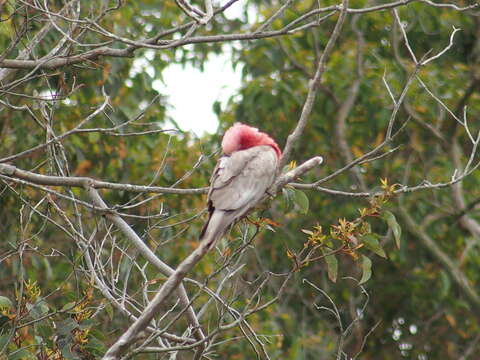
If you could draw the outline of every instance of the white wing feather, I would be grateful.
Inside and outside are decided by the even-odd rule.
[[[249,149],[235,152],[229,157],[225,156],[220,159],[212,176],[208,200],[210,217],[204,228],[200,237],[202,239],[209,238],[212,245],[226,231],[229,225],[243,216],[262,199],[266,191],[272,184],[274,180],[278,161],[275,151],[269,146],[257,146]]]

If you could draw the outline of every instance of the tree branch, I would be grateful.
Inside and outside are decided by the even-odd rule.
[[[455,263],[436,243],[413,219],[409,214],[407,210],[399,200],[399,212],[406,225],[409,232],[416,236],[429,251],[444,267],[452,277],[469,301],[474,307],[479,314],[480,312],[480,296],[475,289],[470,283],[468,279]]]
[[[313,107],[322,76],[325,70],[326,63],[340,34],[342,28],[347,14],[348,6],[348,0],[343,0],[340,14],[334,29],[330,37],[319,61],[317,67],[317,69],[313,77],[309,82],[307,96],[298,122],[292,133],[288,136],[279,167],[281,169],[287,164],[290,159],[294,145],[298,142],[305,128]]]
[[[166,187],[151,186],[137,185],[121,183],[115,183],[102,181],[87,177],[71,177],[43,175],[20,169],[10,164],[0,163],[0,174],[25,180],[38,184],[50,186],[56,186],[77,187],[81,188],[90,187],[97,189],[106,189],[143,193],[179,194],[202,194],[207,193],[208,189],[207,187],[194,189],[182,189]]]
[[[138,236],[132,229],[119,215],[113,214],[106,214],[105,216],[116,225],[134,246],[139,250],[142,255],[164,275],[172,277],[176,272],[169,266],[158,258],[142,240]],[[205,338],[195,313],[191,305],[184,286],[178,282],[175,288],[179,297],[181,305],[187,308],[187,317],[193,329],[193,333],[196,339],[201,341]],[[108,207],[98,193],[97,190],[92,187],[87,185],[85,188],[94,205],[102,209],[108,208]],[[143,316],[143,313],[136,321],[140,321]],[[138,332],[134,334],[138,336]]]

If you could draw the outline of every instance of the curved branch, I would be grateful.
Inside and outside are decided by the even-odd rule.
[[[413,219],[409,214],[407,209],[399,201],[399,212],[406,225],[409,232],[417,237],[421,242],[438,261],[442,264],[465,295],[468,300],[476,309],[480,314],[480,295],[470,283],[465,275],[454,262],[437,244]]]
[[[121,230],[122,232],[137,249],[141,252],[143,256],[163,274],[171,278],[178,270],[174,270],[169,266],[158,258],[153,252],[145,243],[119,215],[113,214],[106,214],[105,216]],[[198,341],[202,341],[205,337],[202,330],[194,310],[190,303],[187,293],[184,286],[178,282],[175,288],[182,306],[186,307],[187,311],[187,317],[193,329],[193,334]],[[100,208],[108,208],[108,207],[98,193],[97,190],[92,187],[87,186],[86,189],[89,196],[94,204]],[[143,313],[135,322],[139,321],[143,317]]]
[[[117,190],[141,193],[187,194],[200,194],[207,193],[208,188],[186,189],[171,188],[167,187],[151,186],[138,185],[121,183],[106,182],[87,177],[73,177],[55,176],[43,175],[20,169],[10,164],[0,164],[0,174],[25,180],[41,185],[54,186],[79,187],[79,188],[92,187],[96,189],[106,189]]]

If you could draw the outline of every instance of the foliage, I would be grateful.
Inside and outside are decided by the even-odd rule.
[[[324,10],[291,27],[292,31],[270,36],[258,36],[232,44],[226,39],[174,44],[184,36],[192,19],[173,1],[146,1],[136,2],[104,1],[75,8],[62,1],[50,2],[48,11],[22,1],[0,2],[0,80],[0,165],[4,163],[39,174],[64,177],[82,176],[108,182],[151,186],[147,191],[112,188],[98,188],[109,209],[101,211],[82,187],[48,186],[0,173],[0,182],[0,280],[0,352],[10,359],[98,359],[139,315],[166,278],[107,217],[119,213],[142,240],[163,262],[175,268],[195,248],[202,225],[205,194],[197,191],[178,195],[151,187],[198,189],[206,186],[216,160],[221,133],[236,121],[252,124],[271,134],[282,146],[297,125],[309,91],[309,84],[340,16],[338,9]],[[455,183],[451,180],[477,165],[479,102],[480,23],[476,9],[457,10],[446,2],[441,6],[418,0],[390,9],[349,14],[330,55],[305,130],[293,147],[292,161],[282,172],[294,171],[301,162],[320,154],[326,162],[286,186],[235,228],[184,282],[203,328],[212,331],[245,315],[248,319],[214,334],[206,356],[233,359],[267,358],[298,359],[332,359],[338,354],[365,359],[400,359],[473,358],[480,351],[479,294],[480,236],[478,170]],[[213,105],[220,121],[218,134],[197,139],[176,128],[175,120],[167,117],[168,98],[151,87],[170,63],[191,64],[202,69],[210,54],[232,51],[232,63],[243,72],[243,85],[227,104]],[[244,10],[241,18],[220,13],[194,30],[196,38],[229,34],[251,34],[286,2],[249,1],[230,5]],[[9,68],[4,61],[71,57],[104,47],[115,50],[133,49],[128,54],[91,57],[81,62],[57,67]],[[172,299],[151,325],[193,341],[194,333],[176,300]],[[291,2],[267,30],[281,31],[293,21],[319,7],[317,1]],[[139,340],[163,347],[187,346],[179,355],[190,354],[189,343],[148,337]],[[57,21],[25,59],[20,56],[50,20],[49,13]],[[399,26],[404,26],[409,45],[419,62],[446,49],[441,56],[422,66],[413,60]],[[350,8],[361,9],[385,5],[385,1],[351,1]],[[172,352],[129,353],[138,358],[168,358]],[[328,177],[378,146],[380,150],[334,176]],[[336,0],[321,1],[322,9],[339,4]],[[70,42],[59,29],[67,30],[78,42]],[[467,8],[471,2],[458,0],[454,6]],[[388,140],[387,129],[391,123],[393,137]],[[15,155],[33,148],[25,157]],[[452,36],[452,27],[462,29]]]

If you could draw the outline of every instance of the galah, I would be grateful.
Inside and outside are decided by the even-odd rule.
[[[262,199],[268,189],[273,183],[281,154],[281,150],[273,139],[265,133],[261,132],[256,128],[240,123],[236,123],[225,132],[222,142],[223,155],[218,162],[211,178],[208,196],[208,204],[209,218],[204,227],[200,236],[201,242],[206,241],[208,248],[212,247],[215,243],[226,231],[230,225],[241,218]]]

